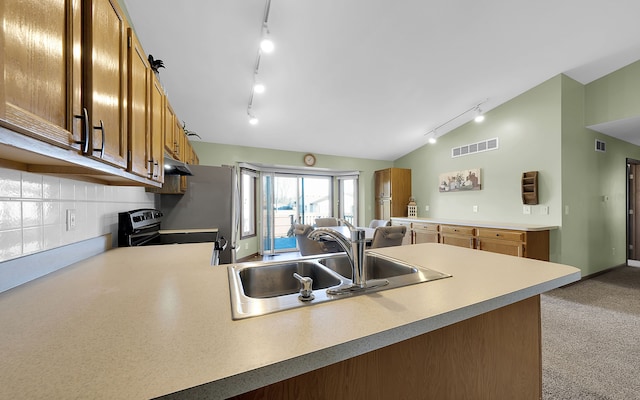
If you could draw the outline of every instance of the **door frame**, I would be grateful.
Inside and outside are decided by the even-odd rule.
[[[637,212],[640,212],[640,207],[634,207],[640,200],[636,198],[635,190],[632,190],[634,186],[640,186],[640,182],[634,185],[634,181],[637,182],[640,177],[640,173],[633,174],[633,178],[631,178],[632,172],[632,165],[636,166],[639,173],[640,171],[640,160],[626,158],[626,240],[626,262],[628,266],[640,267],[640,254],[636,254],[640,251],[640,246],[635,246],[636,238],[640,238],[640,224],[635,221]]]

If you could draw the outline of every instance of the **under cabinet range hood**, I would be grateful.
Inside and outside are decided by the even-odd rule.
[[[170,157],[165,154],[164,159],[164,170],[165,168],[164,175],[186,175],[191,176],[193,175],[187,164],[180,161],[174,159]]]

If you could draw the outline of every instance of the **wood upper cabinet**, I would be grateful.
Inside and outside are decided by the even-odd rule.
[[[91,0],[84,3],[88,5],[83,11],[85,21],[92,21],[84,25],[84,46],[83,61],[85,74],[83,92],[83,104],[88,111],[90,122],[90,143],[89,156],[119,167],[126,168],[128,151],[126,102],[127,98],[127,23],[121,10],[115,0]]]
[[[411,170],[400,168],[389,168],[376,171],[374,176],[375,184],[374,192],[376,205],[375,210],[375,219],[388,219],[392,217],[402,217],[407,215],[407,207],[411,193]]]
[[[172,107],[167,99],[165,106],[165,149],[168,155],[175,158],[177,149],[176,136],[176,130],[177,126],[175,121],[176,117]]]
[[[152,165],[151,172],[151,179],[158,182],[164,182],[164,144],[165,140],[164,135],[165,104],[166,98],[164,91],[153,71],[149,70],[149,75],[151,78],[150,103],[150,125],[151,155],[150,164]]]
[[[147,58],[131,28],[128,28],[128,35],[128,117],[128,140],[129,153],[128,168],[132,173],[149,178],[153,175],[154,170],[152,162],[151,149],[150,111],[151,111],[150,91],[151,83],[150,67]]]
[[[475,248],[475,229],[477,228],[467,226],[441,225],[440,228],[440,243],[469,248]]]
[[[0,8],[0,18],[4,22],[2,35],[0,40],[4,53],[0,60],[0,70],[4,71],[2,84],[0,88],[0,123],[12,129],[19,128],[19,132],[65,148],[80,149],[79,143],[83,131],[82,126],[81,84],[82,80],[81,48],[82,26],[80,0],[68,1],[5,1]]]

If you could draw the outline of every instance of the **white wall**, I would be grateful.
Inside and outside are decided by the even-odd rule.
[[[70,244],[111,233],[115,245],[117,241],[117,212],[140,208],[154,207],[154,194],[145,192],[144,188],[109,186],[56,177],[0,168],[0,265],[4,261]],[[66,209],[76,209],[76,228],[70,231],[66,230]]]

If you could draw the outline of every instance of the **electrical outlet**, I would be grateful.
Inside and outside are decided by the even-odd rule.
[[[248,243],[245,243],[244,246],[245,246],[245,250],[248,250]]]
[[[524,205],[523,208],[523,214],[529,215],[530,213],[531,215],[531,206],[529,205]]]
[[[67,209],[66,212],[66,230],[68,231],[75,230],[76,224],[76,210],[74,209]]]
[[[549,213],[549,207],[547,206],[541,206],[540,211],[540,213],[544,215],[548,215]]]
[[[473,211],[473,212],[477,213],[478,211],[478,207],[479,206],[475,205],[472,207]]]
[[[428,212],[430,208],[429,205],[425,205],[425,211]]]

